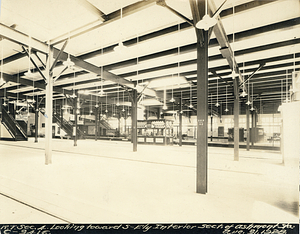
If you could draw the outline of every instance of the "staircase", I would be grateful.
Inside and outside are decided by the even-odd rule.
[[[4,126],[15,141],[28,141],[27,132],[5,109],[5,108],[2,107],[2,121],[1,121]],[[26,124],[25,126],[27,126]]]
[[[102,119],[101,121],[100,119],[100,127],[101,127],[108,130],[112,129],[112,127],[110,125],[106,120]]]
[[[60,115],[57,113],[53,113],[53,123],[57,123],[61,129],[63,129],[69,136],[73,137],[73,123],[68,121],[64,119],[61,119]],[[78,138],[85,139],[85,135],[77,126],[77,130]]]

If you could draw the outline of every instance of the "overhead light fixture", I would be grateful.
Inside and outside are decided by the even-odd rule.
[[[96,103],[95,108],[98,108],[100,106],[97,104]]]
[[[202,29],[206,31],[210,29],[209,28],[213,27],[217,22],[216,18],[214,17],[210,17],[208,14],[208,1],[206,0],[205,3],[205,14],[202,19],[198,22],[197,21],[196,26],[198,29]]]
[[[71,96],[69,97],[73,98],[76,98],[77,97],[74,90],[73,91],[73,92]]]
[[[7,82],[3,79],[2,74],[1,72],[1,74],[0,82],[0,86],[6,83]]]
[[[245,103],[248,105],[252,104],[251,103],[249,100]]]
[[[172,85],[172,99],[171,97],[170,102],[175,102],[175,100],[173,96],[173,83]],[[173,74],[172,77],[173,79]]]
[[[30,103],[35,103],[35,100],[33,99],[27,99],[27,102]]]
[[[127,48],[126,45],[125,47],[122,41],[120,41],[117,46],[114,47],[114,51],[116,52],[120,52]]]
[[[76,98],[77,97],[75,93],[75,81],[76,75],[74,70],[74,77],[73,90],[73,94],[69,97],[74,98]]]
[[[5,103],[4,101],[3,106],[5,106],[6,108],[7,105],[6,101]]]
[[[70,54],[68,54],[68,56],[67,60],[63,62],[63,65],[69,69],[74,67],[73,66],[75,65],[75,63],[71,61],[70,56]]]
[[[33,78],[33,74],[29,68],[28,70],[25,74],[24,72],[24,75],[29,78]]]
[[[119,43],[115,48],[114,46],[114,51],[116,52],[120,52],[126,48],[126,45],[125,47],[122,41],[122,40],[121,38]],[[122,20],[123,22],[122,18],[123,14],[123,10],[121,7],[121,14],[120,12],[121,16],[120,20],[121,26],[122,29]],[[122,36],[122,31],[121,34]]]
[[[190,90],[190,103],[189,108],[193,108],[192,101],[192,83],[191,81]]]
[[[107,102],[107,93],[106,95],[106,108],[105,113],[108,113],[107,106],[108,105]]]
[[[102,88],[101,88],[98,94],[98,95],[103,96],[105,95],[105,93]]]
[[[220,78],[217,78],[217,103],[214,105],[217,107],[221,106],[220,105],[218,101],[218,79]]]
[[[254,111],[255,110],[253,106],[253,82],[252,84],[252,96],[251,109],[249,110]],[[248,101],[250,102],[249,99]]]
[[[247,94],[244,89],[243,92],[239,95],[243,97],[247,96]]]
[[[199,21],[196,25],[196,26],[198,29],[202,29],[206,31],[210,29],[209,28],[213,27],[217,22],[217,20],[216,19],[211,17],[207,14],[205,14],[202,19],[202,20]]]
[[[223,111],[228,112],[229,111],[227,107],[227,84],[226,87],[226,109]]]
[[[67,105],[63,105],[62,109],[64,110],[69,109],[71,109],[71,106]]]
[[[89,93],[89,91],[85,90],[80,90],[79,93],[84,95],[88,95]]]
[[[165,110],[167,110],[168,109],[166,105],[163,105],[162,109]]]
[[[236,73],[234,69],[232,71],[232,79],[234,80],[236,76]]]

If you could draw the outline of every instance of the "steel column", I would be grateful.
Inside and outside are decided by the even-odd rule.
[[[208,31],[203,31],[203,35],[204,43],[202,47],[198,41],[197,46],[197,169],[197,176],[196,181],[197,185],[196,191],[197,193],[206,194],[208,190],[208,157],[207,153],[208,145],[208,141],[207,137],[208,133]]]
[[[247,105],[246,110],[246,120],[247,136],[247,146],[246,148],[248,152],[250,148],[250,138],[249,140],[250,136],[250,131],[249,133],[250,129],[250,126],[249,128],[250,122],[249,123],[250,119],[250,114],[249,105]]]
[[[35,143],[38,142],[38,119],[39,115],[38,104],[39,106],[38,99],[38,95],[36,99],[35,115],[35,141],[34,141]]]
[[[239,95],[237,92],[234,99],[234,161],[238,161],[239,159]],[[238,87],[238,82],[239,82],[237,78],[234,81],[235,88],[236,87]]]
[[[251,127],[252,125],[251,132],[251,146],[254,146],[254,142],[255,132],[255,113],[253,110],[251,114],[252,118],[252,122]]]
[[[95,108],[95,141],[97,141],[98,133],[98,108]]]
[[[49,46],[48,49],[48,55],[46,67],[47,84],[46,85],[46,111],[45,132],[45,164],[47,165],[52,163],[52,125],[53,105],[53,80],[50,72],[50,68],[52,64],[53,56],[53,48]]]
[[[213,116],[211,115],[211,143],[213,141]],[[212,113],[211,113],[212,114]]]
[[[132,98],[132,138],[133,148],[133,152],[136,152],[137,150],[137,98],[137,90],[135,89],[133,89]]]
[[[76,96],[74,100],[75,104],[74,102],[74,110],[75,114],[74,112],[75,120],[75,127],[73,127],[74,142],[74,146],[77,146],[77,121],[78,117],[77,110],[78,94],[77,90],[76,92]]]
[[[179,114],[179,137],[178,135],[179,139],[179,146],[182,146],[182,99],[180,99]]]

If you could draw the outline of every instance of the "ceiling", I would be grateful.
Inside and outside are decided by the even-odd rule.
[[[63,61],[68,57],[62,55],[53,71],[54,81],[54,99],[58,102],[73,90],[80,91],[80,99],[85,101],[86,109],[99,103],[110,103],[110,109],[118,100],[121,104],[128,105],[130,91],[136,84],[139,92],[143,92],[140,104],[150,105],[150,99],[154,99],[162,104],[164,100],[164,90],[166,90],[166,103],[169,111],[179,109],[178,102],[182,98],[185,110],[191,110],[189,114],[196,114],[197,102],[197,39],[195,27],[191,25],[193,18],[191,3],[198,0],[166,0],[167,7],[156,4],[162,1],[148,0],[54,0],[49,1],[29,0],[1,0],[0,25],[9,27],[12,31],[24,34],[36,65],[31,63],[23,50],[29,47],[20,44],[12,33],[10,37],[4,36],[0,43],[1,72],[6,82],[0,89],[0,95],[12,100],[45,95],[45,83],[37,68],[43,72],[46,57],[43,52],[35,50],[35,39],[41,43],[53,45],[58,51],[65,46],[63,51],[71,55],[71,60],[84,61],[75,63],[74,69],[64,69]],[[292,72],[299,72],[300,64],[300,0],[275,0],[271,1],[227,0],[219,16],[219,20],[225,31],[236,61],[243,79],[248,80],[244,86],[250,95],[240,98],[241,114],[245,113],[245,104],[249,99],[258,113],[276,113],[279,105],[289,95],[288,91],[292,83]],[[232,72],[227,61],[221,54],[219,44],[213,30],[209,43],[208,104],[213,113],[232,114],[234,97]],[[118,51],[113,51],[119,42],[123,42],[125,49]],[[154,112],[163,106],[153,105],[147,109]],[[218,6],[222,5],[223,0],[208,0]],[[24,74],[30,69],[34,73],[33,77],[29,77]],[[101,89],[108,95],[103,97],[98,94]],[[86,69],[82,64],[88,65],[94,69]],[[169,101],[172,96],[176,99],[175,103]],[[230,112],[223,112],[227,106]],[[188,108],[191,103],[194,108]],[[214,106],[218,102],[220,107]]]

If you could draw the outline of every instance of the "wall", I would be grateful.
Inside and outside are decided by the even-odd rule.
[[[2,123],[0,123],[0,137],[3,138],[12,138],[12,137]]]

